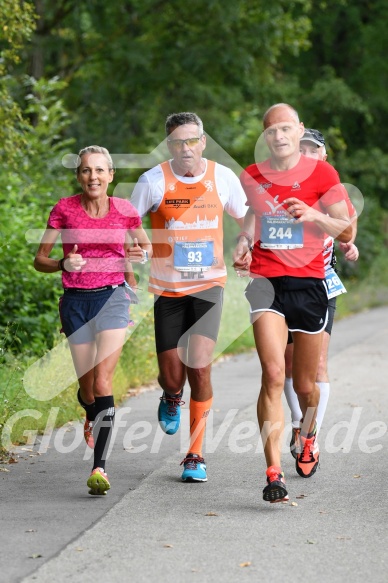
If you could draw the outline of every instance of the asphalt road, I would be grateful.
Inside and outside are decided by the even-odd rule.
[[[314,477],[304,480],[297,475],[287,447],[288,435],[284,445],[283,462],[290,498],[290,502],[272,505],[261,500],[265,482],[265,464],[257,429],[255,412],[260,374],[259,362],[255,353],[227,359],[213,367],[214,412],[208,423],[205,454],[208,467],[208,483],[184,484],[180,479],[188,432],[188,409],[184,407],[182,429],[174,436],[166,436],[159,430],[156,419],[159,390],[147,390],[130,399],[116,414],[117,433],[107,469],[113,487],[105,497],[92,497],[87,494],[86,480],[90,470],[83,443],[75,448],[80,436],[81,425],[66,426],[39,443],[19,450],[19,463],[0,467],[1,490],[0,581],[6,583],[19,581],[45,583],[104,581],[145,583],[174,581],[188,583],[303,580],[333,583],[351,581],[355,583],[370,579],[377,583],[388,581],[387,517],[388,308],[379,308],[335,323],[329,362],[332,392],[320,437],[321,465]]]

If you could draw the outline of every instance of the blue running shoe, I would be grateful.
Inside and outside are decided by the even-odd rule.
[[[170,435],[175,434],[178,430],[180,425],[181,407],[184,403],[181,399],[183,393],[183,389],[179,394],[172,396],[163,391],[163,395],[160,399],[160,402],[158,410],[158,417],[159,423],[164,432]]]
[[[197,454],[188,453],[185,459],[180,463],[184,465],[184,470],[182,474],[182,481],[187,482],[207,482],[206,465],[204,459]]]

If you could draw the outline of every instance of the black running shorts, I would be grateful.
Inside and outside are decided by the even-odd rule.
[[[223,287],[216,286],[204,291],[191,295],[174,297],[156,296],[154,308],[154,319],[156,350],[158,354],[165,351],[179,347],[187,347],[188,341],[191,334],[198,334],[210,338],[216,342],[220,325],[223,299]]]
[[[333,297],[328,300],[328,316],[327,323],[325,328],[325,332],[326,332],[330,335],[331,335],[334,319],[336,308],[336,297]]]
[[[269,311],[284,315],[289,331],[302,332],[313,334],[318,333],[325,329],[327,318],[328,299],[325,280],[314,278],[300,278],[288,276],[271,278],[256,278],[251,280],[245,291],[246,297],[250,305],[251,316],[258,312]]]
[[[328,304],[328,316],[327,323],[325,328],[325,332],[331,335],[334,319],[336,308],[336,297],[333,297],[329,299]],[[287,344],[289,344],[293,343],[293,339],[290,331],[288,334],[288,339]]]

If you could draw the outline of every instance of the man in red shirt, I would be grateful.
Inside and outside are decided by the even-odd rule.
[[[310,159],[301,155],[299,142],[305,130],[295,109],[289,105],[280,103],[269,108],[263,117],[264,137],[270,153],[269,160],[247,167],[241,177],[249,206],[234,255],[235,267],[249,270],[252,278],[245,291],[250,306],[251,318],[257,351],[262,367],[262,383],[257,406],[258,418],[267,466],[267,484],[263,491],[263,499],[270,502],[287,501],[288,495],[281,466],[281,442],[284,425],[284,416],[281,398],[285,375],[284,355],[289,330],[293,333],[294,343],[293,371],[295,388],[303,415],[300,439],[300,449],[296,461],[296,470],[301,477],[307,478],[315,474],[319,461],[319,452],[316,440],[316,409],[319,402],[319,389],[315,382],[323,334],[326,325],[328,300],[325,282],[322,249],[325,232],[345,243],[351,239],[352,229],[345,200],[347,195],[335,169],[326,162]]]

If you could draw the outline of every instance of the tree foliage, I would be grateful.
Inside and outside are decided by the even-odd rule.
[[[0,262],[2,266],[2,276],[0,280],[0,337],[4,339],[4,345],[16,352],[23,352],[25,356],[31,355],[31,351],[42,353],[51,346],[58,330],[57,303],[60,291],[60,279],[56,277],[44,277],[33,269],[33,258],[50,209],[61,196],[66,196],[72,188],[70,171],[65,171],[60,161],[73,142],[60,139],[70,121],[57,94],[63,87],[63,82],[25,79],[25,85],[34,92],[27,94],[28,105],[25,112],[37,114],[35,126],[30,126],[25,136],[30,148],[19,161],[17,170],[4,167],[0,169],[0,176],[4,188],[0,190],[0,203],[2,210],[0,214]],[[58,258],[62,255],[58,249]]]
[[[202,0],[189,4],[173,0],[167,3],[150,0],[125,0],[119,3],[94,2],[92,11],[88,2],[64,2],[55,6],[46,0],[43,4],[41,28],[35,34],[34,47],[45,57],[44,69],[48,75],[60,74],[70,82],[65,98],[76,113],[73,128],[78,141],[88,134],[89,141],[100,142],[104,139],[110,149],[118,151],[139,146],[145,141],[154,148],[155,138],[162,135],[163,119],[174,110],[196,110],[204,119],[210,133],[229,124],[231,111],[247,101],[258,100],[271,80],[277,60],[284,49],[296,55],[306,46],[310,23],[306,15],[309,4],[306,0],[266,2],[262,0],[253,3],[248,0],[229,0],[225,2]],[[98,124],[90,124],[91,119],[99,120]]]
[[[13,90],[18,79],[13,76],[14,67],[21,62],[21,52],[27,42],[31,37],[35,27],[35,16],[33,4],[14,0],[4,0],[0,5],[0,155],[10,163],[16,161],[19,157],[20,150],[26,148],[27,144],[25,137],[25,132],[28,126],[27,122],[23,117],[22,109],[13,96]]]
[[[12,0],[3,0],[0,6],[0,74],[4,75],[7,70],[11,68],[12,64],[20,63],[20,54],[26,43],[31,37],[35,29],[35,13],[33,4],[29,2]]]

